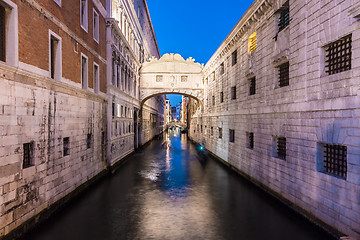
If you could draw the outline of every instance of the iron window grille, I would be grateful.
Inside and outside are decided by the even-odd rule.
[[[234,143],[235,139],[235,131],[233,129],[229,129],[229,142],[230,142]]]
[[[63,156],[67,156],[70,155],[70,139],[69,137],[65,137],[64,139],[63,137]]]
[[[284,29],[288,26],[290,21],[289,8],[289,1],[287,1],[280,9],[279,15],[278,32],[282,31]]]
[[[91,148],[92,136],[92,134],[90,133],[88,134],[87,135],[87,149]]]
[[[323,165],[325,172],[326,172],[332,175],[337,176],[341,178],[346,179],[347,175],[347,148],[346,146],[338,145],[334,145],[326,144],[324,147],[324,167]]]
[[[277,157],[281,159],[286,160],[286,138],[284,137],[280,137],[278,138],[277,139]]]
[[[156,82],[162,82],[163,80],[163,76],[161,75],[157,75],[156,78]]]
[[[254,95],[256,92],[256,78],[254,77],[252,78],[250,78],[249,81],[250,86],[248,87],[250,88],[249,91],[249,95]]]
[[[23,168],[27,168],[33,166],[34,164],[34,142],[29,142],[31,143],[27,143],[23,144]]]
[[[287,62],[285,63],[280,65],[279,68],[279,87],[289,86],[289,62]]]
[[[219,128],[219,138],[222,139],[222,128]]]
[[[223,92],[220,92],[220,103],[223,103],[224,99],[223,96]]]
[[[252,132],[248,132],[247,135],[247,143],[248,141],[247,146],[247,148],[252,149],[254,148],[254,133]]]
[[[231,98],[232,100],[236,99],[236,86],[232,86],[234,87],[231,87]]]
[[[325,47],[326,56],[325,67],[325,72],[330,75],[349,70],[351,69],[351,57],[352,51],[351,53],[352,43],[352,36],[351,34],[330,44]]]
[[[237,50],[235,50],[232,54],[232,66],[234,66],[237,62]]]

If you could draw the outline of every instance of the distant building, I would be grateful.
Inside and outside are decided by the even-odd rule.
[[[178,120],[177,119],[177,107],[171,107],[171,115],[172,121]]]
[[[187,113],[188,109],[189,97],[185,96],[182,96],[181,109],[181,120],[179,120],[183,123],[187,123],[187,116],[188,118]]]
[[[176,107],[176,118],[179,122],[181,118],[181,108],[182,110],[181,106],[182,106],[181,102],[177,104]]]
[[[172,122],[170,121],[172,120],[171,109],[170,100],[168,99],[166,99],[165,102],[165,113],[166,123]]]

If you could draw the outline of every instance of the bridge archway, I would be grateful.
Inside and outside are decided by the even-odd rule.
[[[167,94],[178,94],[191,97],[199,101],[200,105],[203,105],[204,91],[204,84],[202,80],[201,72],[204,66],[199,63],[195,63],[195,59],[189,58],[186,61],[180,54],[166,54],[160,59],[153,58],[148,62],[144,63],[140,71],[140,98],[142,104],[151,97]]]

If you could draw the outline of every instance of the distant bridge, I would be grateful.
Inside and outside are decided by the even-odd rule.
[[[179,127],[180,128],[185,129],[187,128],[187,124],[180,122],[176,121],[172,121],[166,124],[167,128],[175,127]]]

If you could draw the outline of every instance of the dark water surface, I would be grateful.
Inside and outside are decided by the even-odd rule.
[[[278,203],[212,159],[204,159],[196,152],[196,147],[188,142],[185,135],[180,136],[177,132],[170,132],[163,140],[155,140],[140,153],[137,153],[114,174],[92,187],[45,223],[26,235],[24,239],[44,240],[123,239],[210,239],[218,240],[225,239],[239,239],[244,240],[263,239],[312,240],[331,239],[329,236]]]

